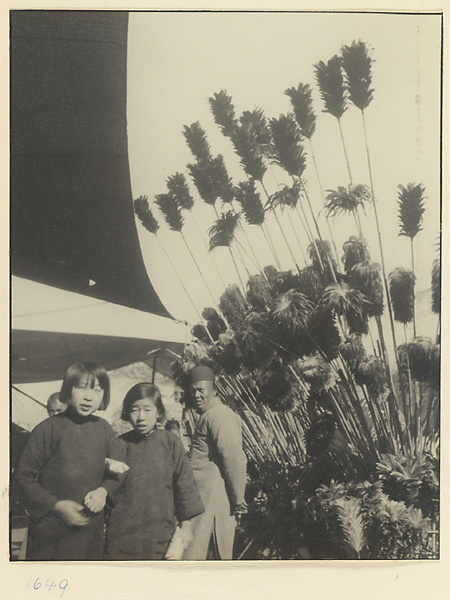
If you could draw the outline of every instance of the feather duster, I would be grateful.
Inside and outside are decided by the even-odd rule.
[[[308,412],[308,415],[311,421],[315,421],[319,416],[325,412],[329,412],[332,413],[333,407],[333,402],[328,392],[324,390],[319,391],[315,389],[310,389],[306,407]]]
[[[362,184],[355,185],[351,184],[346,188],[342,186],[338,186],[338,190],[327,190],[326,201],[327,217],[334,217],[342,213],[355,212],[358,207],[371,199],[371,195],[369,187]]]
[[[245,300],[241,291],[238,285],[232,284],[227,286],[220,298],[219,307],[221,311],[231,326],[238,328],[244,320],[247,308]]]
[[[391,500],[387,499],[384,503],[382,509],[380,511],[381,515],[385,517],[390,521],[394,523],[404,522],[409,520],[409,511],[405,503]]]
[[[365,385],[370,394],[376,396],[380,395],[386,389],[386,378],[385,367],[382,361],[377,356],[366,356],[359,361],[356,366],[353,373],[354,377],[356,383],[361,386]]]
[[[412,271],[399,267],[389,274],[389,286],[395,320],[404,324],[411,322],[414,317],[414,302],[415,298],[414,293],[415,277]]]
[[[134,200],[134,210],[137,216],[140,218],[142,214],[149,211],[150,209],[147,196],[141,196]]]
[[[191,335],[199,341],[205,344],[209,344],[210,343],[210,339],[205,326],[203,323],[198,323],[193,326],[191,330]]]
[[[319,86],[320,94],[325,106],[324,112],[327,112],[338,119],[340,119],[347,108],[347,103],[346,92],[340,57],[335,55],[326,63],[322,61],[314,65],[316,80]]]
[[[362,238],[354,236],[351,236],[343,245],[344,254],[342,259],[346,273],[349,273],[355,264],[365,261],[369,261],[370,257],[366,241]]]
[[[294,331],[305,326],[308,317],[313,307],[313,305],[307,297],[293,289],[277,297],[272,310],[272,317],[274,322],[286,326],[289,330]]]
[[[140,217],[141,221],[144,226],[149,232],[154,234],[156,235],[159,228],[159,225],[151,210],[149,210]]]
[[[210,159],[193,164],[188,164],[187,167],[199,194],[203,201],[212,206],[214,206],[215,202],[220,194],[214,180],[214,175]]]
[[[361,41],[357,42],[353,41],[351,46],[343,46],[341,49],[342,65],[346,76],[346,84],[351,101],[362,111],[368,107],[373,98],[374,91],[371,87],[372,81],[372,75],[371,70],[373,61],[369,54],[369,50],[365,43]]]
[[[225,333],[221,334],[218,343],[215,344],[210,353],[215,362],[226,375],[235,376],[241,371],[242,359],[240,352],[239,346],[236,340],[234,332],[230,330]]]
[[[322,351],[327,357],[328,361],[338,357],[341,341],[341,336],[338,329],[335,316],[331,310],[316,308],[310,314],[307,321],[307,330],[312,338],[316,341]],[[314,352],[317,348],[311,341],[310,348],[310,353]]]
[[[319,354],[315,353],[302,359],[298,359],[297,364],[302,378],[310,385],[313,390],[317,391],[328,390],[336,385],[338,378],[338,376],[329,363]]]
[[[235,115],[235,111],[231,97],[227,94],[225,90],[221,90],[219,93],[215,93],[214,96],[209,98],[209,102],[215,123],[219,126],[223,134],[228,137],[232,136],[238,124]]]
[[[439,366],[440,358],[440,349],[439,345],[434,344],[430,338],[420,336],[413,339],[407,346],[411,375],[414,380],[421,382],[430,383],[435,386],[436,382],[436,371],[440,371],[436,367],[436,362]]]
[[[273,293],[275,296],[286,293],[290,290],[294,289],[298,291],[297,289],[299,285],[299,278],[297,274],[290,270],[286,271],[278,271],[275,273],[273,278],[269,280],[271,284]]]
[[[251,370],[261,369],[264,365],[269,363],[273,359],[275,346],[268,341],[267,336],[267,316],[258,312],[249,312],[246,316],[239,329],[237,336],[239,345],[243,358],[242,362],[244,367]]]
[[[199,162],[209,159],[211,156],[210,147],[207,141],[206,134],[198,121],[189,126],[184,126],[184,130],[183,133],[189,148]]]
[[[224,202],[231,202],[234,196],[232,182],[228,175],[222,154],[215,158],[210,158],[197,163],[188,165],[188,169],[201,198],[208,204],[213,205],[219,196]]]
[[[296,181],[292,186],[283,185],[278,191],[271,195],[266,205],[272,209],[279,207],[283,210],[287,207],[294,208],[297,204],[300,197],[300,182]]]
[[[274,361],[257,377],[257,382],[259,389],[258,400],[262,403],[270,407],[272,410],[281,411],[291,410],[295,408],[298,403],[298,399],[293,388],[293,384],[288,370],[283,364],[278,361]]]
[[[384,307],[384,289],[382,279],[380,273],[380,265],[372,262],[364,261],[356,264],[351,268],[349,282],[351,286],[363,293],[369,303],[366,307],[368,317],[383,315]]]
[[[150,208],[148,201],[147,196],[140,196],[139,198],[134,200],[134,206],[135,212],[145,228],[151,233],[156,235],[159,228],[159,225]]]
[[[367,334],[369,330],[368,325],[368,316],[367,312],[359,313],[350,312],[346,315],[346,319],[350,335],[351,334]]]
[[[270,284],[273,285],[274,282],[277,275],[278,275],[279,271],[274,265],[268,265],[263,268],[264,273],[266,276]]]
[[[366,357],[366,352],[361,338],[361,334],[350,334],[341,344],[339,349],[342,356],[347,363],[351,372],[354,373],[360,361]]]
[[[431,355],[431,363],[430,376],[429,380],[431,385],[437,390],[441,389],[440,388],[441,376],[440,372],[441,364],[441,349],[440,344],[435,344],[432,350]]]
[[[207,321],[214,321],[220,323],[225,327],[225,324],[223,320],[220,316],[215,308],[209,307],[205,307],[202,312],[202,317]]]
[[[323,293],[325,286],[321,275],[316,266],[307,266],[301,270],[298,276],[298,290],[316,304],[320,299]]]
[[[435,314],[439,314],[441,309],[441,277],[440,258],[438,258],[433,262],[432,273],[431,287],[432,293],[432,310]]]
[[[360,558],[362,550],[367,546],[367,542],[364,530],[364,525],[360,503],[357,498],[350,497],[338,499],[336,503],[338,510],[338,516],[346,544],[347,544],[352,554],[351,558]]]
[[[312,92],[311,87],[307,84],[299,83],[297,88],[292,87],[284,91],[290,97],[294,112],[295,119],[300,128],[301,134],[310,140],[315,130],[316,122],[316,116],[313,109],[312,96]]]
[[[320,305],[335,311],[337,314],[345,317],[349,326],[351,333],[367,333],[367,301],[364,295],[358,290],[351,288],[346,283],[335,283],[328,286],[325,290],[320,301]]]
[[[398,203],[399,207],[400,233],[399,235],[408,237],[413,239],[422,228],[423,214],[425,210],[424,205],[424,192],[425,190],[421,184],[417,185],[410,183],[405,187],[399,184]]]
[[[181,173],[178,172],[168,178],[166,183],[169,191],[176,199],[181,208],[185,210],[191,211],[194,204],[194,200],[190,193],[188,185],[185,176]]]
[[[261,274],[255,274],[257,275],[250,276],[247,282],[247,291],[246,296],[252,308],[259,311],[265,311],[272,303],[274,298],[271,287],[267,280]]]
[[[215,185],[216,185],[218,192],[218,196],[225,202],[231,202],[234,198],[234,189],[231,178],[229,176],[225,164],[223,156],[220,154],[211,160],[211,164],[213,169]]]
[[[240,162],[247,175],[258,181],[262,181],[264,175],[266,171],[266,167],[263,148],[258,140],[258,134],[254,130],[241,126],[237,126],[234,131],[231,138],[235,150],[240,159]]]
[[[256,143],[260,146],[262,150],[270,145],[271,139],[271,132],[263,112],[261,109],[256,109],[252,111],[244,111],[239,120],[242,128],[253,135],[256,139]]]
[[[280,115],[279,119],[273,118],[270,121],[270,126],[272,133],[272,143],[271,156],[273,161],[284,169],[292,176],[301,177],[306,166],[306,160],[301,140],[301,134],[299,129],[292,114]]]
[[[243,214],[247,222],[252,225],[260,226],[264,223],[265,217],[265,212],[260,195],[257,191],[253,179],[251,179],[239,183],[234,192],[236,200],[241,204]]]
[[[161,194],[156,196],[156,203],[163,214],[165,219],[171,230],[178,232],[181,232],[184,224],[184,220],[181,213],[181,210],[175,198],[170,194]]]
[[[336,430],[336,423],[332,413],[327,411],[323,413],[315,419],[305,433],[305,442],[308,455],[314,458],[322,454],[327,448]]]
[[[230,248],[235,238],[235,232],[239,225],[240,217],[239,213],[229,211],[225,213],[221,213],[220,217],[215,221],[213,226],[209,230],[209,236],[210,240],[209,245],[209,250],[211,251],[218,247],[224,246]]]
[[[223,320],[214,308],[210,307],[206,307],[202,312],[203,317],[207,323],[207,327],[211,335],[214,340],[218,340],[220,335],[226,332],[227,329],[225,321]]]
[[[432,527],[432,523],[430,517],[424,517],[421,508],[410,508],[408,521],[415,530],[421,531],[422,535],[426,536],[431,531]]]
[[[332,248],[330,242],[327,240],[322,240],[316,239],[314,244],[310,244],[308,247],[308,253],[313,263],[313,267],[319,272],[323,273],[327,281],[333,280],[333,276],[331,271],[330,264],[331,264],[335,273],[337,272],[337,264],[332,252]]]

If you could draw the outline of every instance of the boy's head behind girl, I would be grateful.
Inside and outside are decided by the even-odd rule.
[[[126,421],[130,422],[136,432],[142,435],[146,435],[155,429],[157,423],[163,422],[165,418],[165,410],[162,401],[160,390],[156,385],[145,382],[137,384],[130,389],[127,393],[124,400],[121,418]]]
[[[110,399],[110,386],[109,377],[104,367],[92,362],[79,362],[71,365],[67,371],[63,381],[60,393],[60,401],[65,404],[70,406],[79,416],[88,417],[98,410],[104,410],[108,407]]]
[[[49,417],[51,417],[61,413],[65,411],[68,406],[60,401],[60,396],[59,392],[55,392],[48,397],[47,404],[47,410]]]

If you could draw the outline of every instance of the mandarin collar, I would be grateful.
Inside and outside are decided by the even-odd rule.
[[[65,417],[69,419],[73,422],[78,424],[82,424],[88,422],[94,418],[92,414],[87,416],[79,415],[75,409],[69,404],[64,412],[60,413],[61,417]],[[56,415],[57,418],[60,415]]]
[[[204,414],[208,412],[209,410],[222,403],[219,397],[216,395],[211,401],[210,403],[204,412],[200,414]]]

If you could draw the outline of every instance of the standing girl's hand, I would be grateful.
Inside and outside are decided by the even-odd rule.
[[[74,501],[68,500],[63,500],[56,503],[54,507],[54,510],[60,513],[64,518],[69,526],[83,526],[88,523],[89,519],[83,512],[85,508],[80,504]]]
[[[98,513],[104,508],[106,501],[107,491],[104,487],[100,487],[95,490],[91,491],[87,493],[84,499],[84,503],[86,507],[93,513]]]
[[[105,462],[106,468],[109,472],[116,474],[122,474],[129,470],[129,468],[127,464],[123,462],[109,458],[105,458]]]
[[[180,523],[180,528],[181,538],[183,545],[184,549],[187,549],[191,543],[193,539],[193,534],[191,520],[187,520]]]

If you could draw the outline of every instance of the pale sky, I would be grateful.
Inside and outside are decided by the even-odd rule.
[[[312,85],[317,122],[313,142],[323,189],[334,189],[349,182],[336,119],[325,112],[314,78],[314,64],[322,60],[326,62],[345,45],[360,39],[372,48],[374,98],[366,113],[374,185],[381,225],[387,273],[399,266],[410,268],[410,238],[398,237],[397,188],[398,184],[423,183],[427,198],[422,232],[415,239],[417,291],[430,287],[432,261],[437,255],[436,243],[439,235],[440,87],[440,16],[347,14],[189,13],[130,13],[128,69],[128,139],[133,196],[148,195],[151,206],[155,195],[166,192],[165,179],[179,170],[189,176],[185,165],[195,161],[182,136],[183,127],[198,120],[206,131],[213,155],[223,154],[231,177],[236,184],[246,178],[229,140],[221,134],[210,112],[208,98],[223,89],[233,98],[238,118],[244,110],[263,108],[267,119],[291,111],[290,101],[283,91],[302,82]],[[138,230],[149,276],[161,299],[174,317],[194,322],[198,319],[157,242],[138,222]],[[161,226],[159,236],[200,310],[212,302],[179,235],[169,230],[157,208],[152,206]],[[360,111],[351,105],[341,120],[347,145],[354,183],[369,184],[369,180]],[[220,296],[223,286],[188,213],[184,232],[216,298]],[[199,198],[193,182],[187,177],[196,202],[193,212],[205,237],[215,218],[214,211]],[[305,145],[308,156],[305,177],[316,215],[323,205],[309,150]],[[331,224],[339,252],[343,242],[356,232],[352,220],[341,217]],[[373,260],[380,262],[373,213],[370,207],[362,226],[369,243]],[[218,248],[213,254],[226,282],[238,281],[226,251]],[[247,233],[263,264],[273,263],[259,231],[246,225]],[[293,263],[271,216],[266,219],[278,247],[284,268],[293,268]],[[283,179],[278,168],[266,172],[265,183],[271,194]],[[285,231],[295,252],[296,241],[284,217]],[[323,212],[319,217],[323,237],[328,238]],[[299,249],[298,262],[303,266]]]
[[[373,76],[374,98],[366,113],[375,190],[381,222],[387,272],[398,266],[410,267],[409,238],[398,237],[397,186],[411,182],[424,184],[427,196],[424,229],[417,237],[415,243],[417,291],[429,289],[431,266],[436,254],[435,244],[439,230],[439,165],[440,19],[436,16],[418,16],[327,14],[274,14],[130,13],[128,59],[128,139],[133,196],[148,195],[151,205],[155,195],[164,192],[166,178],[179,170],[187,175],[186,165],[194,160],[182,134],[183,127],[199,120],[206,132],[214,155],[222,152],[234,183],[247,179],[229,142],[220,132],[209,109],[208,98],[223,88],[232,96],[238,117],[244,110],[262,108],[269,119],[292,109],[284,90],[301,82],[312,84],[317,122],[313,142],[323,188],[328,189],[349,183],[336,119],[322,112],[323,107],[314,78],[314,64],[339,52],[341,46],[360,39],[373,48]],[[162,301],[174,317],[194,323],[199,320],[155,239],[138,222],[137,227],[149,276]],[[159,236],[199,309],[213,304],[178,234],[170,232],[157,208],[153,207],[161,226]],[[343,116],[342,123],[349,153],[354,183],[369,183],[360,112],[352,105]],[[190,217],[186,215],[185,234],[216,298],[220,296],[223,286]],[[205,238],[216,215],[200,198],[192,182],[188,179],[196,203],[193,211]],[[418,314],[418,334],[434,335],[437,319],[427,311],[427,294],[419,294],[421,304]],[[316,213],[321,207],[319,189],[307,145],[308,160],[305,176]],[[246,231],[263,265],[273,262],[259,231],[246,225]],[[226,282],[238,281],[226,251],[220,248],[213,254]],[[355,230],[352,220],[341,218],[333,223],[333,232],[339,247]],[[293,263],[272,217],[267,219],[285,268],[291,268]],[[379,259],[372,209],[363,223],[374,261]],[[60,383],[35,384],[30,392],[43,401]],[[282,179],[277,168],[267,170],[265,182],[271,194]],[[299,248],[284,217],[285,232],[294,249]],[[328,237],[322,213],[319,218],[323,236]],[[298,263],[303,266],[298,250]]]

